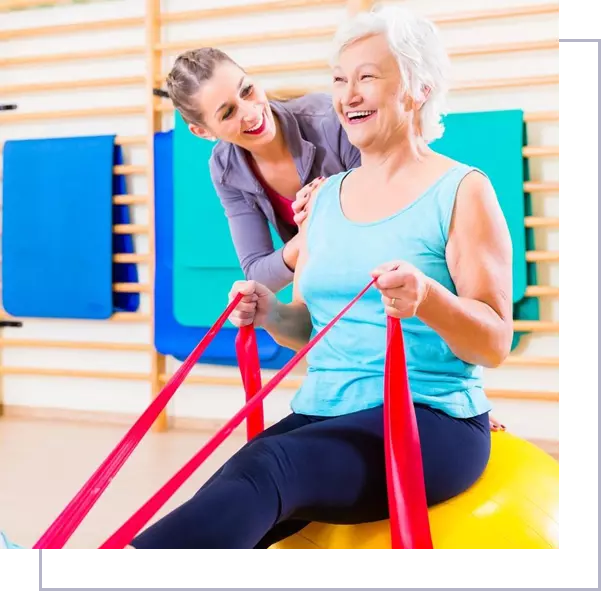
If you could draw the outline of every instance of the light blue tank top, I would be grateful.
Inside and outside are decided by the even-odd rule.
[[[308,259],[299,281],[299,287],[311,315],[315,335],[371,280],[370,272],[379,265],[394,260],[407,261],[454,293],[456,289],[446,264],[445,251],[456,193],[461,180],[474,168],[457,163],[417,199],[400,211],[387,218],[371,223],[354,223],[344,216],[339,199],[341,182],[350,171],[331,176],[322,187],[314,203],[307,230]],[[382,405],[383,399],[386,332],[386,317],[380,293],[374,286],[351,308],[307,356],[308,375],[292,401],[292,410],[297,413],[324,416],[336,416]],[[482,388],[482,368],[461,361],[431,328],[415,317],[402,321],[409,381],[414,402],[440,409],[453,417],[466,418],[481,414],[492,409]]]

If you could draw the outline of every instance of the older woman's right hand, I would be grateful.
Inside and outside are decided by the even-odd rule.
[[[262,326],[273,310],[277,301],[275,295],[265,286],[255,281],[238,281],[233,284],[229,294],[228,301],[231,302],[238,293],[242,293],[243,297],[230,315],[229,319],[237,328],[253,324],[257,327]]]

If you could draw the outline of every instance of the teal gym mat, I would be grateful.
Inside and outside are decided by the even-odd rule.
[[[243,277],[230,235],[226,217],[210,178],[208,163],[214,143],[192,136],[178,113],[175,119],[174,144],[174,315],[178,322],[187,326],[210,326],[221,312],[225,303],[224,294],[228,293],[233,282]],[[433,148],[442,153],[483,170],[491,180],[506,218],[512,239],[514,255],[513,270],[513,297],[516,319],[536,319],[538,315],[538,302],[531,298],[524,298],[529,273],[525,258],[527,232],[524,227],[526,202],[522,185],[528,176],[521,150],[526,141],[522,110],[448,114],[444,120],[446,129],[443,137],[432,144]],[[291,286],[278,295],[284,301],[290,301]],[[276,247],[282,244],[272,230]],[[530,274],[535,270],[530,266]]]
[[[222,206],[211,181],[208,164],[214,144],[210,141],[201,139],[191,134],[181,116],[176,113],[173,140],[174,178],[174,316],[179,323],[185,326],[205,327],[212,325],[227,303],[226,297],[234,281],[244,278],[230,235],[227,221]],[[277,295],[284,302],[290,301],[292,291],[290,285]],[[276,233],[272,230],[276,249],[282,244]]]

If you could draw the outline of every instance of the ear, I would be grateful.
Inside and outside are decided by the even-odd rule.
[[[427,101],[430,95],[431,91],[431,87],[427,86],[422,86],[420,99],[416,101],[416,106],[419,111]]]
[[[200,138],[205,139],[212,141],[216,141],[217,138],[214,136],[204,127],[192,124],[189,124],[188,127],[190,132],[194,135]]]

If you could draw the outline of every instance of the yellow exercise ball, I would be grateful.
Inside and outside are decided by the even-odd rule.
[[[430,508],[429,515],[434,549],[540,549],[559,548],[559,465],[557,461],[534,445],[506,432],[496,432],[492,434],[492,447],[490,461],[483,475],[469,490],[450,500]],[[300,532],[272,546],[271,549],[390,549],[390,535],[388,520],[351,526],[312,523]]]

